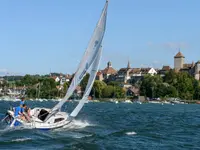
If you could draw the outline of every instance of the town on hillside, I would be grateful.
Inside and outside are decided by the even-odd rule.
[[[113,67],[111,62],[108,62],[106,68],[98,71],[96,76],[96,80],[93,88],[91,92],[91,98],[126,98],[128,97],[132,99],[142,97],[144,97],[140,99],[151,99],[155,98],[160,99],[159,97],[163,97],[167,98],[174,97],[178,97],[182,99],[200,99],[200,88],[196,88],[191,91],[188,87],[184,88],[187,95],[182,94],[183,89],[179,89],[180,86],[184,87],[184,85],[179,86],[178,83],[172,83],[168,78],[175,78],[175,77],[168,73],[172,72],[176,75],[176,79],[178,81],[184,78],[185,82],[187,78],[191,79],[192,87],[197,81],[199,87],[200,73],[200,61],[194,62],[190,64],[185,64],[185,58],[183,54],[179,51],[174,57],[174,69],[169,66],[164,66],[160,69],[155,68],[151,67],[147,68],[132,68],[129,60],[127,66],[118,70]],[[73,75],[58,73],[50,73],[49,75],[41,76],[37,75],[31,76],[32,75],[27,75],[23,77],[17,76],[5,76],[0,78],[0,96],[12,98],[21,97],[19,96],[25,95],[31,98],[59,98],[63,97],[66,91],[70,84]],[[85,78],[81,83],[75,90],[75,98],[78,98],[82,96],[87,81]],[[171,92],[165,93],[158,91],[162,89],[166,91],[159,83],[163,82],[162,84],[169,88],[171,86],[173,87]],[[152,85],[145,85],[147,79],[150,84],[152,80]],[[96,86],[101,86],[100,91],[98,91]],[[183,76],[187,73],[187,77]],[[194,82],[192,78],[196,80]],[[178,77],[182,75],[183,77]],[[160,81],[157,83],[158,79]]]

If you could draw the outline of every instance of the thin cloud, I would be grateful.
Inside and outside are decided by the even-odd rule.
[[[22,73],[16,72],[12,72],[7,69],[0,69],[0,76],[6,76],[6,75],[10,76],[15,75],[13,76],[18,75],[25,75]]]
[[[189,48],[189,44],[186,42],[171,42],[159,43],[147,42],[147,46],[150,47],[161,49],[162,48],[163,49],[164,47],[164,49],[177,51],[179,49],[188,49]]]
[[[0,69],[0,70],[1,73],[5,73],[9,71],[6,69]]]
[[[184,49],[189,47],[188,43],[184,42],[166,42],[168,43],[164,43],[163,46],[165,48],[176,49],[180,49],[178,48],[183,49]]]

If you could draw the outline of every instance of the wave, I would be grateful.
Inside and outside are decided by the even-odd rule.
[[[18,139],[13,139],[12,142],[21,142],[25,141],[32,140],[31,138],[16,138]]]
[[[136,135],[137,133],[133,131],[134,132],[127,132],[124,134],[129,135]]]

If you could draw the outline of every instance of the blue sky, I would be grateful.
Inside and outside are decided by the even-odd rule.
[[[0,1],[0,50],[1,54],[0,65],[0,72],[10,72],[10,74],[45,74],[51,72],[73,73],[76,69],[81,58],[86,48],[102,10],[105,0],[51,0],[16,0],[7,0],[5,1]],[[107,25],[106,33],[104,38],[103,47],[103,55],[100,68],[104,69],[108,61],[111,61],[114,68],[118,69],[126,66],[129,59],[132,67],[152,67],[160,68],[164,65],[169,65],[173,67],[173,56],[177,53],[179,47],[186,58],[186,62],[189,63],[200,59],[200,8],[200,0],[150,0],[110,0],[108,12]]]

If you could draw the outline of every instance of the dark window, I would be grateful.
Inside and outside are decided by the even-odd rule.
[[[63,118],[58,118],[56,119],[55,119],[54,123],[59,122],[65,119]]]
[[[47,116],[48,116],[49,112],[44,109],[41,109],[40,114],[39,112],[38,118],[43,121],[44,121]]]

